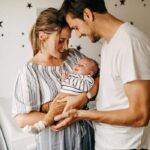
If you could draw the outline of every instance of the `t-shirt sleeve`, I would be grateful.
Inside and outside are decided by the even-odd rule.
[[[17,78],[14,87],[12,101],[13,99],[12,106],[12,112],[13,116],[17,116],[15,115],[20,114],[28,113],[32,111],[38,111],[40,110],[39,97],[39,89],[38,84],[37,84],[35,79],[34,72],[31,70],[26,66],[18,73]]]
[[[121,77],[122,82],[125,83],[136,80],[150,80],[150,42],[146,41],[140,41],[137,39],[134,39],[130,40],[125,42],[127,42],[126,47],[122,48],[122,50],[119,55],[121,55],[122,56],[118,58],[121,60],[117,60],[122,63],[118,63],[119,73]]]

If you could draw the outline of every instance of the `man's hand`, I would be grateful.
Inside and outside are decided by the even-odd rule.
[[[51,129],[54,131],[60,131],[67,127],[73,123],[78,120],[78,111],[80,110],[72,109],[68,111],[56,116],[54,119],[56,121],[60,121],[55,125],[51,126]]]

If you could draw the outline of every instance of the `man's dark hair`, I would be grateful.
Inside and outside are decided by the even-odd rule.
[[[104,0],[64,0],[64,1],[60,9],[60,14],[66,16],[67,13],[72,13],[75,18],[79,18],[83,19],[83,11],[85,8],[89,8],[91,11],[103,14],[107,12],[107,11]]]

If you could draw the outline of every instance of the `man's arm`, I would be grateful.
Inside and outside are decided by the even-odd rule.
[[[144,126],[148,124],[150,116],[150,81],[135,81],[125,84],[124,88],[127,96],[129,100],[129,107],[128,109],[116,110],[104,112],[105,111],[91,111],[87,112],[83,111],[79,112],[78,116],[80,119],[91,120],[97,122],[108,123],[106,124],[121,125],[137,127]]]
[[[116,110],[110,111],[105,111],[87,110],[89,111],[83,110],[71,110],[63,114],[56,117],[55,120],[59,120],[64,118],[68,118],[69,117],[70,119],[62,121],[62,122],[55,127],[56,130],[60,129],[65,126],[69,124],[73,120],[89,120],[97,122],[105,123],[113,125],[131,126],[134,127],[141,127],[147,125],[149,121],[150,117],[150,80],[136,80],[138,81],[133,81],[128,83],[124,85],[125,92],[129,100],[129,108],[125,109]]]

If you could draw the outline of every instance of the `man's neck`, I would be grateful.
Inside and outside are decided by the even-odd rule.
[[[99,36],[103,38],[108,42],[110,41],[120,26],[120,25],[124,23],[124,22],[116,18],[110,14],[108,13],[104,14],[96,14],[96,18],[95,25],[96,26],[98,27],[96,32],[100,35]]]

